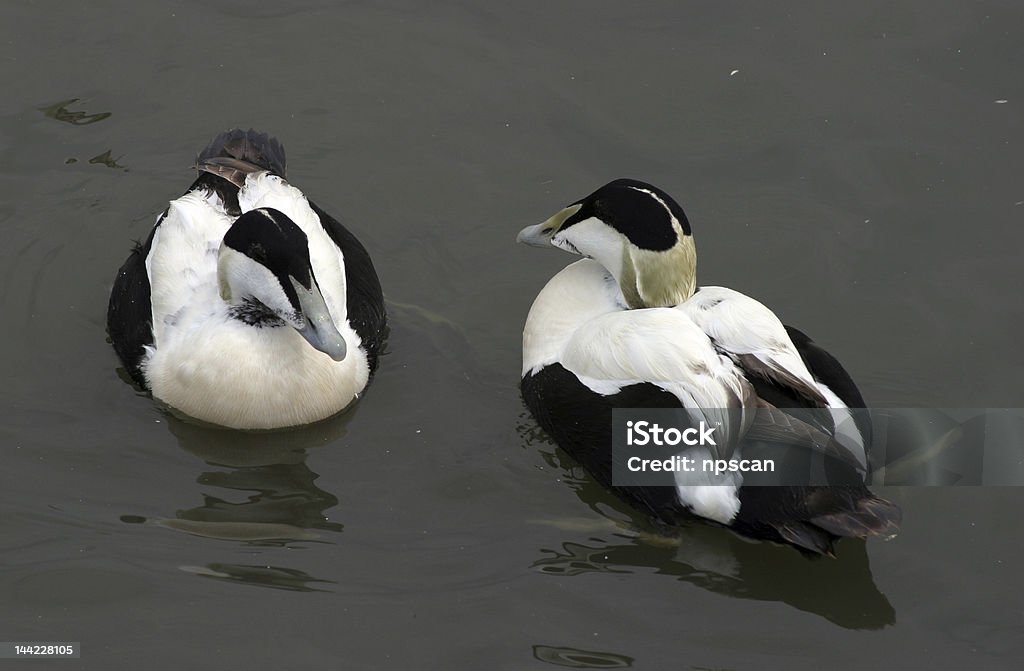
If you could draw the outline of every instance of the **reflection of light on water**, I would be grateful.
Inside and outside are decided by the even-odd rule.
[[[554,665],[572,668],[597,669],[631,668],[634,660],[630,657],[609,652],[595,651],[568,647],[541,645],[533,645],[533,655],[537,660]]]
[[[204,577],[233,582],[242,582],[246,584],[290,591],[315,592],[324,590],[311,587],[310,583],[336,584],[334,581],[315,578],[302,571],[280,567],[217,563],[212,563],[205,566],[178,566],[181,571]]]
[[[564,542],[562,546],[562,551],[542,549],[541,552],[550,553],[550,557],[538,560],[531,564],[531,568],[542,573],[566,576],[574,576],[589,573],[614,573],[627,574],[633,571],[612,565],[609,559],[607,547],[594,547],[572,542]]]
[[[122,516],[122,521],[129,523],[144,523],[211,539],[248,542],[252,543],[276,541],[282,543],[284,542],[319,539],[319,534],[289,524],[275,523],[215,521],[194,520],[173,518],[144,518],[132,516]]]

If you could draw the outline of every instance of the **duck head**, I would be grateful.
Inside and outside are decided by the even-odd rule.
[[[616,279],[627,304],[632,308],[675,306],[694,294],[696,279],[696,251],[688,220],[681,207],[665,192],[649,184],[635,180],[619,179],[605,185],[585,198],[566,207],[542,223],[522,229],[516,241],[539,247],[554,247],[594,259],[603,265]]]
[[[284,213],[269,207],[247,212],[238,217],[225,235],[219,251],[218,266],[218,279],[221,298],[228,304],[230,316],[256,328],[290,326],[315,348],[337,361],[343,360],[348,352],[345,340],[338,330],[322,295],[311,266],[307,238],[304,232]]]

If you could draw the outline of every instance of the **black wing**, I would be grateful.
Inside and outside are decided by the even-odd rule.
[[[835,357],[812,341],[805,333],[791,326],[785,326],[786,330],[802,359],[814,378],[819,382],[827,386],[850,408],[866,408],[863,397],[849,374]],[[853,412],[855,423],[862,436],[865,446],[869,446],[872,434],[870,419],[866,413]]]
[[[816,379],[825,384],[849,407],[866,407],[863,398],[848,372],[844,369],[837,359],[820,347],[807,335],[794,327],[786,325],[786,330],[802,359]]]

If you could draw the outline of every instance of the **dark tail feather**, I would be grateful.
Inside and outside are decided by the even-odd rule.
[[[895,504],[875,496],[862,485],[837,485],[833,486],[753,486],[740,488],[739,494],[741,503],[740,510],[730,526],[739,533],[749,537],[788,543],[807,554],[832,556],[835,542],[843,538],[864,538],[871,536],[890,538],[898,533],[901,520],[901,511]]]
[[[804,552],[829,556],[834,556],[834,541],[843,538],[865,538],[869,536],[879,536],[883,538],[889,538],[898,534],[902,515],[900,508],[888,501],[873,496],[856,501],[854,508],[816,516],[809,519],[772,524],[782,538]]]
[[[839,460],[853,468],[855,472],[862,472],[865,467],[860,457],[850,449],[836,440],[833,436],[805,420],[814,421],[808,416],[799,417],[779,409],[758,397],[758,412],[745,437],[751,439],[784,444],[795,447],[806,448]]]
[[[217,136],[207,147],[202,150],[197,158],[197,166],[215,163],[214,159],[232,159],[257,166],[260,170],[266,170],[285,178],[286,161],[284,148],[278,140],[265,133],[259,133],[252,129],[245,131],[238,129],[232,129]]]
[[[898,534],[902,518],[901,510],[889,501],[875,497],[858,500],[855,510],[837,512],[814,517],[808,522],[836,536],[843,537],[856,537],[879,536],[885,538]]]
[[[834,557],[834,543],[835,537],[828,532],[810,523],[799,521],[795,521],[783,524],[775,525],[776,530],[784,541],[794,545],[803,552],[816,555],[822,555]]]

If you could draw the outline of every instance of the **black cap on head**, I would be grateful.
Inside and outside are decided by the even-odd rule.
[[[678,241],[678,236],[671,222],[672,216],[678,221],[685,236],[691,234],[690,225],[683,210],[674,199],[662,190],[647,183],[630,179],[617,179],[603,186],[585,198],[575,203],[581,205],[580,209],[563,223],[559,230],[563,230],[576,223],[594,217],[599,219],[621,233],[633,244],[639,248],[654,251],[670,250]]]

